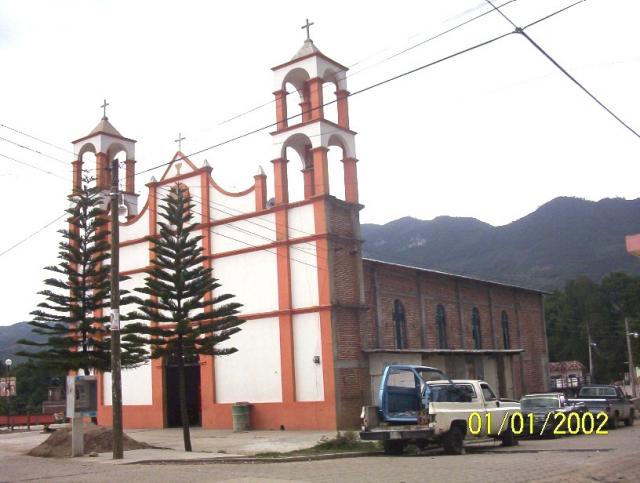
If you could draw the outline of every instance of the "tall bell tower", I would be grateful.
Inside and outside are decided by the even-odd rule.
[[[120,153],[124,152],[125,171],[124,176],[124,188],[122,192],[122,200],[128,211],[128,218],[137,215],[137,200],[138,196],[135,192],[135,140],[122,136],[118,130],[111,124],[106,114],[106,109],[109,104],[105,100],[102,105],[103,115],[100,121],[89,134],[72,142],[74,149],[73,174],[73,192],[79,190],[82,184],[83,160],[83,155],[88,152],[94,153],[96,157],[95,176],[96,186],[100,188],[103,194],[103,207],[106,207],[109,200],[109,194],[111,183],[111,162]]]
[[[325,399],[321,403],[323,417],[330,418],[337,427],[353,427],[358,425],[361,402],[368,386],[367,363],[360,345],[360,313],[365,310],[359,210],[363,207],[359,204],[355,139],[356,132],[350,130],[346,73],[348,68],[321,53],[309,36],[310,22],[306,21],[307,38],[291,60],[272,68],[275,82],[276,130],[271,133],[274,147],[274,183],[280,302],[280,325],[283,371],[293,373],[294,385],[283,384],[284,399],[297,404],[301,395],[298,385],[306,383],[298,372],[304,367],[297,355],[300,349],[295,345],[301,331],[299,310],[318,312],[322,350],[316,363],[322,366]],[[317,306],[312,309],[296,304],[302,284],[300,257],[311,245],[315,251],[315,259],[309,265],[315,270],[317,283]],[[293,202],[289,198],[289,181],[287,177],[287,148],[293,149],[302,161],[304,200]],[[333,155],[331,161],[342,164],[344,180],[344,199],[329,182],[329,150],[342,153],[338,161]],[[329,102],[337,102],[337,118],[335,122],[326,118],[323,88],[327,84],[335,89],[335,100]],[[300,115],[291,117],[286,105],[298,95],[300,100]],[[313,228],[313,232],[300,233],[300,223]],[[293,86],[293,92],[287,92],[287,86]]]

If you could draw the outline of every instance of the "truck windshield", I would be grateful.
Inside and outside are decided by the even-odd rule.
[[[557,398],[553,397],[526,397],[521,400],[521,408],[524,409],[541,408],[550,409],[554,409],[559,407],[559,402]]]
[[[616,392],[614,388],[610,387],[583,387],[579,393],[579,397],[616,397]]]

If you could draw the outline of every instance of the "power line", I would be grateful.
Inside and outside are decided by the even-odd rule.
[[[24,243],[44,230],[68,214],[65,212],[37,230],[23,239],[8,248],[0,253],[0,256],[2,256]]]
[[[70,181],[70,179],[69,178],[65,178],[57,174],[38,167],[34,165],[28,163],[9,156],[4,154],[0,153],[0,157],[1,156],[12,161],[29,167],[50,175],[56,177],[65,181]]]
[[[0,140],[13,144],[19,147],[33,152],[65,165],[67,167],[69,163],[66,161],[64,161],[49,155],[41,152],[36,149],[26,146],[14,141],[5,138],[0,136]]]
[[[514,33],[520,34],[526,39],[544,56],[567,77],[594,101],[607,112],[623,126],[637,137],[640,138],[640,134],[625,122],[610,109],[585,87],[573,76],[552,57],[525,32],[523,28],[517,27],[515,23],[510,20],[498,7],[494,6],[491,0],[484,0],[489,4],[497,11],[515,28]],[[545,19],[585,1],[586,0],[580,0],[559,11],[545,17]],[[540,19],[528,25],[535,25],[544,19]]]
[[[0,126],[22,135],[30,138],[40,142],[54,148],[58,149],[67,153],[74,154],[73,151],[67,149],[54,144],[22,131],[2,123],[0,123]]]
[[[339,70],[336,75],[344,73],[344,76],[340,79],[336,79],[339,81],[351,78],[369,69],[401,55],[427,43],[445,35],[458,29],[493,12],[493,9],[490,9],[485,12],[458,24],[429,38],[402,50],[392,55],[352,73],[347,74],[345,70]],[[222,125],[237,119],[256,111],[264,107],[274,104],[275,100],[273,99],[269,101],[252,108],[244,112],[222,121],[217,125]],[[362,63],[374,57],[378,54],[387,51],[391,47],[386,47],[348,66],[350,68]],[[509,0],[499,6],[503,7],[518,0]],[[418,34],[413,34],[409,39],[416,37]],[[327,89],[324,84],[322,89]],[[477,7],[471,10],[476,10],[480,7]],[[292,94],[287,91],[286,95]]]

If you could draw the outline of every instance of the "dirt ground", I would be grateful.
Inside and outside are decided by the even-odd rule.
[[[45,441],[28,452],[27,454],[31,456],[62,458],[71,456],[71,428],[61,428],[52,433]],[[93,425],[84,428],[84,454],[97,453],[112,452],[112,433],[111,429]],[[149,444],[136,441],[125,434],[123,440],[124,451],[131,450],[153,448],[153,446]]]

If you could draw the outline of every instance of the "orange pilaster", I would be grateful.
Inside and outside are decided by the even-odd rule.
[[[135,160],[131,159],[127,159],[125,162],[125,174],[126,178],[125,185],[125,192],[129,193],[134,194],[135,190]]]
[[[279,158],[272,161],[274,168],[274,184],[276,204],[283,204],[288,203],[288,191],[287,168],[288,161],[283,158]]]
[[[309,84],[305,83],[303,90],[302,97],[302,101],[300,104],[302,116],[301,117],[302,122],[306,122],[312,119],[311,108],[310,94],[309,89]]]
[[[349,129],[348,99],[349,93],[347,90],[340,90],[340,89],[336,91],[337,104],[338,120],[338,125],[346,129]]]
[[[323,80],[320,78],[315,78],[308,81],[309,88],[310,108],[311,109],[310,120],[315,120],[323,118],[323,90],[322,92]]]
[[[276,111],[277,131],[284,129],[288,126],[287,115],[286,90],[282,89],[274,92],[276,107]]]
[[[73,172],[73,186],[72,191],[75,193],[79,192],[82,188],[82,167],[83,163],[81,159],[78,159],[72,162]]]
[[[314,184],[313,167],[308,167],[302,170],[304,182],[304,199],[308,199],[314,195]]]
[[[96,153],[96,186],[100,188],[107,188],[110,183],[108,162],[106,153]]]
[[[328,160],[327,156],[328,148],[324,147],[318,147],[311,150],[313,162],[314,193],[315,195],[330,194],[329,183]]]
[[[255,184],[255,201],[256,211],[261,211],[266,208],[267,194],[266,176],[263,172],[259,174],[254,176]]]
[[[357,164],[357,159],[353,158],[347,158],[343,159],[344,171],[345,201],[352,203],[358,203],[359,200],[358,195]]]

